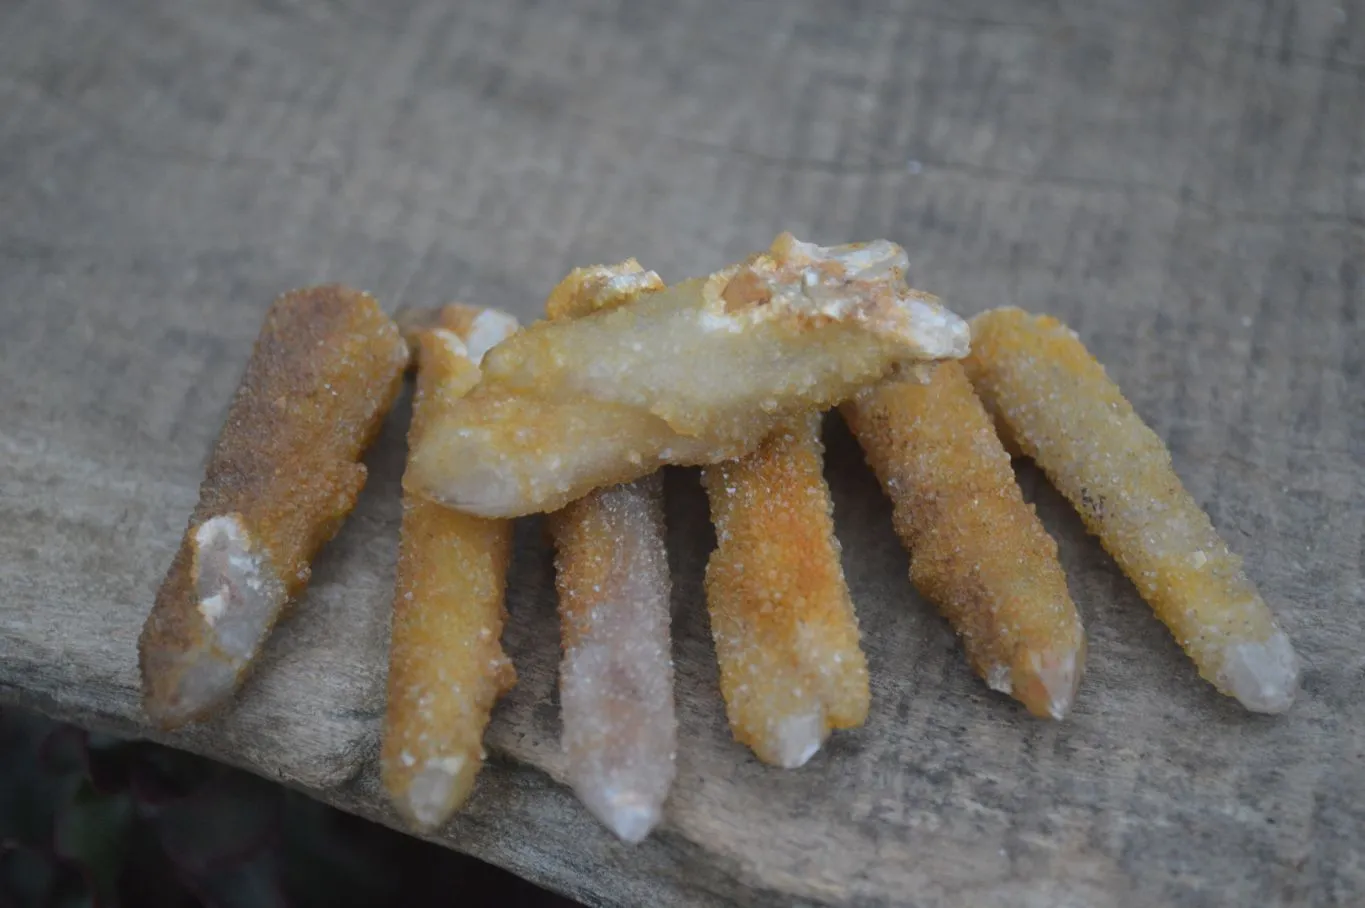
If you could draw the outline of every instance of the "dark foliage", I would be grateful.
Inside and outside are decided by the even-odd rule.
[[[574,904],[493,867],[343,813],[250,774],[157,745],[117,740],[8,708],[0,711],[0,908],[285,908],[448,904],[571,908]]]

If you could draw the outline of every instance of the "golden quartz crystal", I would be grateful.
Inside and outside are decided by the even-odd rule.
[[[447,509],[413,492],[405,475],[402,520],[389,659],[388,696],[381,752],[381,777],[391,801],[413,828],[431,832],[467,799],[483,760],[482,738],[495,702],[515,682],[515,672],[499,644],[505,619],[504,592],[512,545],[511,521],[476,517]],[[515,318],[494,310],[452,304],[437,313],[430,326],[409,331],[409,343],[415,344],[418,371],[409,441],[415,447],[429,424],[479,381],[478,361],[486,350],[517,329]]]
[[[1298,687],[1299,662],[1290,641],[1228,547],[1175,474],[1168,449],[1140,417],[1074,333],[1056,319],[1001,308],[978,316],[973,323],[973,354],[964,364],[982,400],[1075,508],[1198,667],[1202,677],[1252,711],[1277,714],[1290,708]]]
[[[1086,638],[1057,556],[1057,547],[1018,488],[1008,455],[958,362],[945,362],[925,372],[890,379],[861,391],[842,410],[893,505],[895,527],[911,556],[911,578],[919,592],[936,605],[960,635],[970,663],[993,689],[1015,696],[1034,714],[1060,720],[1072,706],[1084,666]]]
[[[452,507],[481,516],[507,517],[559,508],[596,488],[643,477],[665,464],[709,464],[747,454],[782,421],[805,411],[829,407],[903,363],[964,356],[968,348],[968,327],[933,297],[910,289],[903,279],[904,250],[886,241],[826,248],[781,235],[770,250],[717,273],[640,296],[635,302],[574,319],[539,322],[499,345],[485,358],[482,383],[433,423],[414,453],[411,466],[416,486]]]
[[[314,554],[336,533],[354,505],[367,475],[359,457],[373,440],[400,387],[408,353],[398,329],[370,295],[339,286],[323,286],[285,294],[272,304],[207,466],[197,506],[140,637],[139,648],[145,711],[155,723],[167,729],[204,716],[228,701],[249,670],[283,608],[306,587]]]
[[[860,726],[867,717],[870,696],[866,660],[859,641],[857,620],[843,573],[840,546],[834,532],[831,497],[824,477],[820,414],[812,412],[786,420],[749,455],[702,470],[718,541],[706,570],[706,596],[728,718],[735,736],[765,762],[791,769],[803,765],[817,752],[832,729]]]

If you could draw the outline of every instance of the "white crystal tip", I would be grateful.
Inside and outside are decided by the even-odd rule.
[[[473,319],[468,332],[468,336],[463,339],[470,359],[477,364],[481,362],[486,353],[518,330],[519,324],[516,318],[509,314],[495,309],[485,309]]]
[[[1264,641],[1233,644],[1227,648],[1218,686],[1253,712],[1275,714],[1287,711],[1293,703],[1298,689],[1300,669],[1299,660],[1286,634],[1278,630]]]
[[[236,688],[237,672],[235,664],[222,661],[202,653],[157,655],[148,659],[155,667],[149,670],[178,675],[176,683],[166,688],[152,687],[147,689],[144,701],[144,710],[152,721],[165,728],[172,728],[201,717],[230,697]]]
[[[268,633],[284,601],[284,590],[239,514],[229,514],[211,517],[198,527],[193,536],[193,572],[198,611],[204,626],[204,658],[224,658],[239,667],[249,661]]]
[[[171,644],[154,644],[143,651],[146,714],[161,726],[172,727],[204,715],[231,697],[238,685],[239,678],[269,632],[285,600],[285,591],[265,556],[258,549],[243,519],[237,513],[211,517],[197,527],[191,537],[194,608],[200,622],[195,635]]]
[[[1055,652],[1042,657],[1034,656],[1033,676],[1037,683],[1041,697],[1040,707],[1054,720],[1061,720],[1069,713],[1076,700],[1084,664],[1084,646],[1077,650]]]
[[[907,310],[914,329],[914,336],[924,355],[933,358],[963,358],[970,352],[971,332],[968,323],[936,301],[929,298],[911,297],[907,302]]]
[[[805,765],[819,750],[822,745],[826,731],[823,713],[814,713],[785,717],[774,725],[772,745],[777,764],[783,768],[792,769]]]
[[[407,790],[404,807],[415,825],[425,831],[434,831],[452,814],[456,799],[456,778],[466,761],[461,757],[448,757],[443,759],[429,760],[424,768],[412,778]]]
[[[662,819],[662,809],[659,805],[636,793],[623,793],[607,796],[599,801],[587,803],[594,814],[621,840],[630,844],[637,844],[645,839]]]

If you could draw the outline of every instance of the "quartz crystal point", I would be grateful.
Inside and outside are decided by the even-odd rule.
[[[641,295],[634,302],[573,319],[539,322],[502,343],[485,358],[483,382],[427,432],[412,461],[415,480],[426,493],[452,507],[483,516],[507,517],[558,508],[595,488],[644,476],[666,463],[703,464],[733,458],[752,450],[783,418],[833,405],[903,363],[964,356],[968,346],[968,327],[932,297],[909,289],[904,280],[905,251],[886,241],[827,248],[803,243],[784,233],[767,252],[707,277]]]
[[[718,542],[706,570],[706,596],[728,718],[735,737],[765,762],[787,768],[802,766],[816,753],[832,729],[855,727],[865,722],[869,707],[868,673],[853,606],[842,570],[839,542],[834,534],[831,497],[824,479],[820,413],[807,413],[782,423],[748,456],[704,468],[702,482],[709,496]]]
[[[141,634],[139,648],[145,711],[156,724],[168,728],[202,717],[231,698],[288,600],[305,588],[315,552],[335,534],[354,505],[367,473],[359,458],[374,437],[400,386],[408,352],[397,328],[369,295],[338,286],[324,286],[285,294],[272,305],[211,456],[196,509]]]
[[[669,624],[670,582],[664,541],[661,475],[657,475],[599,490],[552,515],[550,521],[557,548],[556,565],[563,639],[560,686],[564,750],[569,781],[580,800],[623,841],[640,842],[662,818],[662,807],[675,776],[676,732]]]
[[[388,673],[388,699],[381,752],[381,779],[393,804],[413,828],[428,833],[441,825],[467,799],[483,760],[482,738],[495,702],[515,682],[515,672],[499,644],[505,619],[504,594],[512,541],[511,521],[481,518],[452,511],[413,493],[405,484]],[[417,343],[419,367],[409,438],[414,445],[429,422],[479,381],[478,356],[516,328],[515,320],[501,312],[448,305],[430,327],[411,339]]]
[[[995,433],[994,426],[958,362],[945,362],[915,374],[889,379],[862,391],[842,407],[844,414],[893,505],[895,527],[911,556],[911,578],[919,592],[936,605],[961,637],[969,662],[993,689],[1015,696],[1035,715],[1061,720],[1072,706],[1084,666],[1085,639],[1081,621],[1070,595],[1055,543],[1021,494],[1007,453]]]
[[[1059,321],[1011,308],[986,312],[973,321],[973,354],[965,363],[970,379],[986,405],[1009,429],[1021,450],[1035,461],[1071,503],[1189,655],[1204,678],[1254,712],[1279,713],[1290,708],[1298,687],[1299,661],[1288,638],[1230,550],[1174,472],[1168,448],[1142,420],[1076,335]]]
[[[552,516],[549,523],[557,545],[557,579],[563,635],[563,658],[560,675],[563,742],[570,782],[582,802],[621,839],[638,843],[658,822],[675,773],[676,733],[669,626],[670,581],[665,546],[661,479],[658,473],[631,483],[595,490]],[[662,289],[662,281],[632,259],[618,265],[575,269],[552,293],[545,308],[552,319],[567,319],[629,303],[641,294]]]

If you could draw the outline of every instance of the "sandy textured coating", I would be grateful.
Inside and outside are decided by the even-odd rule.
[[[145,709],[155,723],[169,728],[203,716],[227,700],[243,678],[287,601],[306,586],[314,553],[338,531],[365,481],[365,469],[357,460],[374,437],[399,388],[408,353],[397,328],[369,295],[337,285],[286,293],[272,305],[209,462],[196,510],[142,632],[139,645]]]
[[[832,519],[832,501],[822,473],[823,461],[819,413],[808,413],[784,422],[748,456],[705,468],[702,475],[717,533],[717,547],[706,568],[706,594],[727,713],[734,735],[766,762],[789,768],[801,766],[817,752],[832,728],[850,728],[864,723],[869,707],[868,674],[853,606],[845,581]]]
[[[966,355],[968,327],[930,296],[908,289],[903,278],[904,252],[889,242],[827,248],[802,243],[784,234],[769,251],[710,276],[639,295],[632,303],[571,320],[540,322],[497,346],[485,359],[483,382],[427,434],[412,459],[415,480],[427,493],[459,509],[485,516],[512,516],[557,508],[595,488],[644,476],[664,463],[713,463],[751,451],[780,420],[797,413],[833,405],[901,363]],[[647,278],[616,276],[643,286]]]
[[[1059,321],[1011,308],[982,313],[973,323],[973,354],[964,365],[983,402],[1009,427],[1022,451],[1033,458],[1073,505],[1195,663],[1203,677],[1253,711],[1275,713],[1289,709],[1298,687],[1299,664],[1289,640],[1229,549],[1175,474],[1166,445],[1142,420],[1074,333]]]
[[[482,763],[482,737],[496,699],[513,685],[516,675],[499,642],[505,619],[504,592],[512,539],[512,524],[451,511],[412,492],[405,476],[404,503],[390,647],[387,708],[381,753],[381,777],[391,801],[413,828],[428,832],[441,825],[468,797]],[[420,333],[417,387],[409,438],[414,445],[432,419],[476,384],[480,376],[469,344],[486,342],[490,323],[504,332],[512,317],[486,309],[465,320],[457,330],[434,327]]]
[[[1013,695],[1038,716],[1060,719],[1070,710],[1083,671],[1085,648],[1083,628],[1058,560],[1056,545],[1023,497],[1004,449],[987,414],[957,361],[935,365],[923,378],[890,379],[861,392],[842,409],[892,504],[896,529],[911,556],[911,578],[918,590],[939,608],[961,637],[970,663],[994,690]]]
[[[557,552],[556,565],[564,650],[559,679],[564,748],[570,784],[583,803],[624,841],[638,842],[656,825],[675,775],[676,731],[669,624],[670,578],[664,539],[661,475],[599,490],[550,516]]]
[[[622,840],[638,843],[658,823],[673,778],[676,747],[676,720],[673,703],[669,604],[670,588],[662,514],[662,482],[657,475],[630,484],[595,490],[551,518],[550,525],[556,540],[564,657],[561,668],[562,739],[572,785],[583,803]],[[574,269],[550,294],[545,308],[552,319],[571,319],[627,304],[643,293],[662,289],[662,280],[631,259],[617,265]]]

